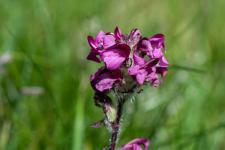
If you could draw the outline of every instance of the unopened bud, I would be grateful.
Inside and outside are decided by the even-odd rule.
[[[114,122],[116,119],[116,112],[115,108],[114,108],[111,106],[107,106],[106,111],[106,115],[109,122]]]

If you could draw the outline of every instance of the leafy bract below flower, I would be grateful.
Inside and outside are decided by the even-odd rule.
[[[95,39],[88,35],[88,42],[91,48],[91,50],[87,58],[89,60],[100,63],[100,62],[104,62],[105,65],[98,70],[95,74],[91,76],[91,84],[95,91],[102,92],[108,91],[112,89],[116,86],[124,86],[128,85],[128,78],[133,79],[133,83],[139,86],[145,84],[143,83],[149,82],[153,86],[158,86],[161,82],[161,77],[165,76],[167,72],[168,62],[164,55],[165,49],[164,38],[164,34],[157,34],[149,38],[142,37],[141,33],[139,29],[133,29],[128,35],[122,34],[121,30],[117,26],[114,33],[106,33],[102,31],[99,32]]]
[[[148,150],[149,144],[150,144],[149,140],[148,140],[144,138],[139,138],[135,139],[131,141],[123,146],[122,147],[120,150]],[[142,149],[142,145],[143,147],[145,149]]]

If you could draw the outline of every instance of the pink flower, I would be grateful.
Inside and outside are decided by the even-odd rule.
[[[123,146],[122,147],[120,150],[148,150],[148,149],[150,142],[150,141],[144,138],[138,138],[136,139],[135,139],[131,141]],[[142,149],[142,145],[143,147],[145,149]]]
[[[117,82],[121,81],[122,77],[120,70],[116,70],[112,71],[107,70],[105,67],[103,67],[99,69],[95,74],[91,76],[91,84],[93,88],[97,91],[103,92],[104,91],[112,89],[113,85]]]
[[[134,62],[133,65],[129,68],[128,69],[128,74],[135,77],[136,81],[141,85],[146,81],[151,81],[149,82],[153,85],[151,86],[158,86],[160,83],[159,76],[160,74],[163,78],[165,76],[167,72],[168,62],[163,54],[165,46],[164,43],[164,35],[161,34],[157,34],[148,39],[147,38],[143,38],[140,42],[137,51],[137,53],[139,48],[140,50],[139,55],[135,53],[133,58]]]
[[[89,36],[87,37],[89,45],[90,45],[91,49],[91,51],[87,57],[88,60],[91,60],[96,62],[100,62],[99,58],[97,56],[101,51],[106,49],[114,45],[115,45],[115,39],[113,34],[111,33],[105,33],[102,31],[100,31],[96,37],[96,39],[95,39],[91,36]]]
[[[87,58],[88,59],[97,62],[102,62],[106,65],[101,68],[92,76],[91,81],[92,87],[97,91],[106,91],[110,90],[114,87],[115,83],[129,81],[125,78],[133,78],[133,84],[142,85],[147,82],[150,82],[152,86],[158,86],[161,82],[160,78],[166,76],[168,66],[169,64],[164,55],[165,49],[164,34],[156,34],[149,38],[142,37],[140,30],[136,28],[132,30],[128,35],[122,33],[120,29],[116,27],[113,33],[106,33],[102,31],[99,32],[95,39],[88,35],[88,42],[91,48],[91,50]],[[126,86],[126,84],[119,84],[122,86]]]
[[[133,47],[137,45],[137,44],[141,38],[141,34],[140,30],[136,29],[133,29],[130,33],[129,35],[123,35],[121,31],[118,27],[116,27],[114,32],[115,42],[118,43],[114,45],[101,52],[100,53],[101,60],[106,64],[107,69],[111,70],[118,69],[128,58],[130,54]]]
[[[158,76],[156,70],[156,63],[158,63],[158,61],[157,59],[149,61],[147,61],[140,57],[136,55],[134,55],[134,65],[129,68],[128,70],[128,74],[135,77],[136,81],[141,85],[144,84],[145,81],[150,81],[153,86],[158,86],[160,82],[159,81]]]
[[[140,45],[140,50],[146,53],[149,57],[153,59],[154,58],[159,58],[163,56],[163,52],[165,47],[164,42],[164,35],[162,34],[157,34],[149,38],[143,38]]]

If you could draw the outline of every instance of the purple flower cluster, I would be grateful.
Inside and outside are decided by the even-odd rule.
[[[111,90],[114,86],[123,86],[124,84],[128,84],[128,82],[133,82],[138,85],[142,85],[146,82],[150,82],[152,86],[158,86],[160,83],[160,77],[164,77],[167,71],[168,63],[164,55],[165,48],[164,41],[164,34],[157,34],[149,38],[142,37],[141,33],[139,29],[133,29],[129,35],[122,34],[121,30],[116,26],[114,33],[110,32],[106,33],[102,31],[99,32],[95,39],[91,36],[88,36],[88,42],[91,48],[91,50],[87,58],[89,60],[94,61],[99,63],[103,61],[105,65],[99,69],[96,73],[91,76],[91,82],[92,86],[96,91],[100,92],[107,91]],[[131,77],[134,81],[127,79]]]

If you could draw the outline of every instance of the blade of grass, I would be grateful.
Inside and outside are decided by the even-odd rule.
[[[170,69],[177,70],[182,70],[190,72],[198,73],[203,74],[201,73],[205,73],[205,71],[200,69],[193,68],[185,66],[176,65],[172,65],[168,68]]]
[[[81,79],[80,85],[78,89],[78,93],[74,108],[75,108],[75,115],[73,131],[73,145],[72,150],[79,150],[83,149],[82,146],[84,135],[84,112],[85,96],[85,92],[87,88],[87,85],[90,85],[86,83],[86,79],[87,79],[85,75],[81,75],[82,78]]]

